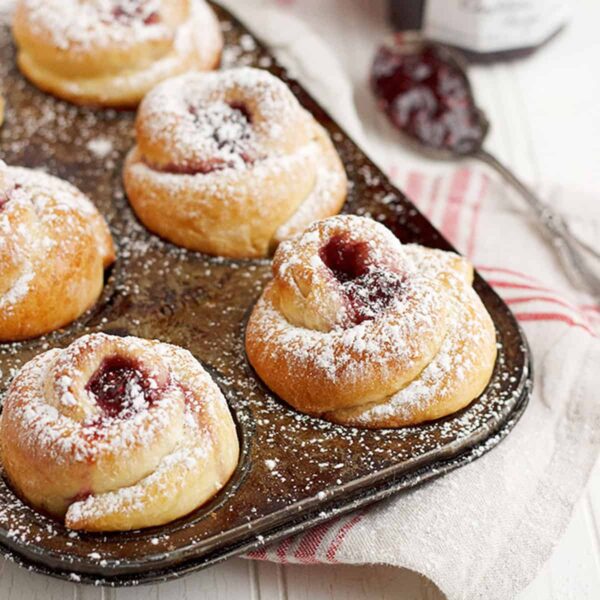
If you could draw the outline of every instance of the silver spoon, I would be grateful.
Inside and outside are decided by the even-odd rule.
[[[600,251],[574,236],[563,217],[543,201],[508,168],[482,146],[489,130],[489,122],[483,111],[476,106],[470,83],[466,74],[467,65],[462,55],[448,47],[434,42],[426,41],[416,32],[404,32],[396,35],[380,50],[403,56],[420,54],[426,46],[433,49],[443,62],[448,65],[460,75],[470,103],[470,109],[476,125],[470,132],[470,136],[465,144],[444,144],[430,143],[424,138],[413,132],[409,133],[396,123],[402,137],[412,148],[432,158],[443,160],[453,160],[467,158],[479,159],[498,172],[504,180],[514,188],[528,204],[536,218],[536,222],[544,235],[556,250],[569,277],[573,280],[573,274],[578,275],[576,283],[584,285],[596,300],[600,302],[600,278],[589,264],[590,259],[597,263],[600,258]]]

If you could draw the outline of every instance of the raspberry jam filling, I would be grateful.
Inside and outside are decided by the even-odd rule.
[[[240,103],[231,103],[218,102],[206,107],[200,107],[190,104],[187,111],[192,117],[193,135],[199,137],[204,156],[202,159],[191,160],[181,164],[171,164],[161,169],[166,172],[191,175],[198,174],[205,174],[229,168],[242,168],[254,162],[250,149],[252,130],[252,118],[246,106]]]
[[[368,269],[368,261],[370,254],[369,246],[368,242],[351,240],[346,236],[339,234],[332,237],[320,250],[320,258],[340,282],[344,283],[357,278],[366,273]]]
[[[389,118],[396,127],[425,145],[437,149],[444,149],[463,154],[474,151],[480,144],[485,134],[484,126],[481,122],[465,75],[460,68],[436,47],[425,45],[411,54],[386,45],[379,49],[374,60],[371,76],[373,90]]]
[[[86,388],[94,397],[103,417],[112,418],[127,418],[153,405],[158,398],[161,390],[154,379],[146,375],[135,361],[116,355],[105,359],[87,383]]]
[[[392,271],[379,268],[373,262],[368,242],[351,240],[348,236],[335,235],[319,250],[320,258],[340,284],[346,300],[351,324],[355,325],[375,318],[385,310],[393,300],[398,298],[402,294],[404,281],[402,276]]]
[[[111,13],[113,19],[124,24],[129,24],[135,20],[141,21],[145,25],[153,25],[160,22],[160,15],[158,11],[150,8],[151,3],[146,0],[128,0],[113,7]]]

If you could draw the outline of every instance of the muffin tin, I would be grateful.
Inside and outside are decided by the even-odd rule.
[[[0,394],[4,393],[12,376],[27,360],[50,347],[66,345],[79,336],[96,331],[160,339],[189,349],[211,373],[227,397],[236,421],[242,448],[239,466],[231,481],[211,502],[186,517],[162,527],[126,533],[84,534],[66,530],[61,524],[30,509],[0,480],[0,552],[30,569],[62,578],[104,585],[124,585],[169,579],[294,533],[440,475],[481,456],[507,435],[526,407],[531,383],[530,355],[525,338],[509,309],[478,274],[474,285],[495,322],[500,350],[493,376],[484,394],[461,412],[432,423],[395,430],[369,431],[335,425],[297,413],[272,395],[258,379],[245,359],[243,336],[248,314],[270,276],[269,260],[237,261],[214,258],[176,248],[147,232],[135,218],[124,195],[121,180],[122,159],[133,143],[133,113],[78,108],[46,95],[32,87],[18,74],[9,28],[9,14],[0,14],[0,75],[7,101],[6,123],[0,131],[0,157],[8,163],[42,169],[69,180],[89,195],[109,222],[118,248],[118,260],[109,273],[99,304],[71,326],[35,341],[0,345]],[[383,174],[250,32],[224,9],[215,6],[226,40],[223,66],[250,65],[265,68],[286,81],[300,101],[330,133],[348,173],[350,189],[344,212],[371,216],[387,225],[401,240],[449,250],[451,246]]]

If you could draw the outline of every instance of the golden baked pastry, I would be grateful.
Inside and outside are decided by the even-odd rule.
[[[38,336],[64,326],[80,316],[96,302],[104,286],[104,271],[115,259],[113,243],[107,224],[89,199],[71,184],[41,172],[19,167],[8,167],[0,160],[0,342],[13,341]]]
[[[236,429],[225,400],[218,387],[192,355],[181,348],[156,341],[92,334],[78,339],[65,349],[52,349],[36,357],[24,366],[12,382],[5,398],[0,424],[0,449],[4,472],[19,495],[36,508],[64,520],[66,527],[88,531],[128,530],[164,524],[187,514],[211,498],[226,484],[237,465],[239,450]]]
[[[78,104],[124,107],[137,105],[149,89],[166,78],[191,70],[209,70],[218,65],[222,48],[222,37],[217,19],[204,0],[18,0],[12,29],[18,49],[18,65],[25,76],[41,89]]]
[[[442,417],[465,407],[484,390],[492,374],[496,356],[495,330],[490,317],[472,286],[473,268],[465,259],[453,253],[412,245],[404,245],[384,226],[370,219],[354,216],[339,216],[314,223],[302,235],[282,243],[274,256],[273,277],[254,308],[247,327],[246,348],[249,361],[268,387],[297,410],[343,424],[370,428],[404,426]]]
[[[4,113],[5,101],[2,95],[0,93],[0,125],[1,127],[4,121]]]
[[[136,121],[137,143],[126,160],[124,178],[127,195],[137,215],[150,230],[178,245],[211,254],[239,258],[265,257],[279,241],[300,231],[312,221],[337,213],[345,200],[347,181],[343,167],[327,133],[299,103],[284,83],[266,71],[249,68],[241,68],[215,73],[190,73],[164,82],[149,93],[140,105]]]

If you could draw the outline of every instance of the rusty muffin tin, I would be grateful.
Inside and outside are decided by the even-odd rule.
[[[300,531],[396,492],[422,483],[473,460],[491,448],[507,435],[526,407],[531,383],[530,356],[525,338],[509,309],[478,274],[474,285],[494,320],[500,349],[493,376],[484,394],[461,412],[437,421],[404,429],[371,431],[339,426],[295,412],[269,392],[247,364],[243,342],[245,324],[252,307],[270,276],[269,260],[226,260],[183,250],[153,236],[135,218],[125,198],[121,182],[123,156],[133,144],[133,113],[78,108],[44,94],[25,81],[16,68],[7,12],[0,15],[0,80],[7,102],[6,121],[0,132],[0,157],[10,164],[42,169],[70,181],[88,194],[109,222],[118,250],[118,261],[108,273],[105,289],[97,305],[69,327],[33,341],[0,345],[0,394],[4,393],[14,373],[32,357],[54,346],[62,347],[84,334],[97,331],[159,339],[189,349],[211,373],[225,394],[237,424],[242,451],[238,469],[226,487],[212,501],[189,515],[162,527],[122,533],[90,534],[73,532],[21,502],[0,479],[0,552],[30,569],[53,576],[102,585],[125,585],[169,579]],[[300,101],[329,132],[348,172],[350,188],[344,212],[371,216],[389,227],[404,242],[415,242],[435,248],[452,249],[450,245],[296,81],[290,78],[269,52],[250,32],[224,9],[215,6],[226,40],[223,66],[250,65],[265,68],[286,81]]]

